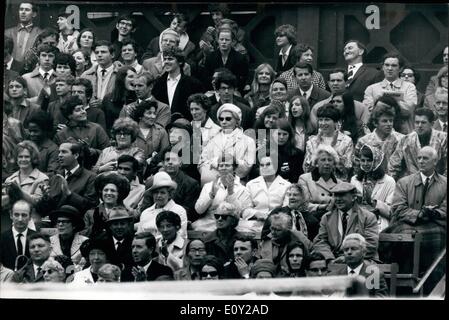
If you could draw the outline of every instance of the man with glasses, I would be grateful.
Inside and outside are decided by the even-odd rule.
[[[113,43],[114,51],[116,55],[113,60],[119,60],[121,57],[120,52],[121,54],[122,47],[125,40],[131,40],[133,34],[136,30],[136,23],[135,19],[131,16],[127,15],[123,15],[118,18],[115,27],[118,33],[118,37]]]
[[[413,130],[413,119],[412,115],[418,102],[417,97],[417,93],[415,85],[411,82],[405,81],[399,78],[399,72],[404,64],[403,58],[399,54],[390,52],[384,55],[382,68],[384,73],[385,79],[380,82],[374,83],[366,88],[363,103],[369,110],[371,112],[375,103],[381,96],[385,95],[393,97],[398,103],[401,109],[402,127],[400,133],[407,134]]]

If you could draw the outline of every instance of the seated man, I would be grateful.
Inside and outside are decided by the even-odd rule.
[[[224,277],[227,279],[248,279],[250,276],[250,271],[252,267],[257,259],[256,254],[258,245],[256,240],[248,237],[237,236],[233,245],[234,255],[234,259],[225,263],[224,268]]]
[[[127,178],[130,182],[130,191],[128,195],[123,202],[125,206],[128,210],[137,210],[139,204],[143,198],[145,190],[145,185],[141,184],[137,176],[139,164],[137,160],[133,156],[124,154],[117,159],[117,173]]]
[[[373,260],[377,258],[378,238],[379,240],[377,219],[374,214],[360,207],[357,203],[356,187],[348,182],[342,182],[330,190],[334,193],[335,205],[334,209],[328,212],[322,217],[318,234],[315,238],[313,244],[313,252],[319,252],[324,256],[327,261],[331,260],[336,263],[344,263],[344,258],[342,248],[342,243],[345,236],[351,233],[359,233],[365,237],[367,245],[366,259]]]
[[[306,273],[307,277],[319,277],[326,276],[328,273],[328,268],[327,263],[325,258],[321,253],[317,252],[312,252],[309,256],[309,261],[308,265],[306,269]]]
[[[371,297],[384,297],[388,296],[388,288],[383,274],[375,264],[369,264],[364,261],[366,250],[366,242],[364,237],[357,233],[350,233],[344,238],[342,246],[344,254],[344,262],[345,264],[329,273],[330,276],[341,275],[357,276],[357,274],[366,278],[364,291]],[[365,295],[365,292],[361,292],[357,294]]]

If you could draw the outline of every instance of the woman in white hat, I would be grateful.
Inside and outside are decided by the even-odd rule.
[[[217,118],[221,128],[219,133],[211,139],[202,151],[198,166],[201,177],[201,184],[202,186],[209,182],[214,180],[219,176],[218,167],[218,161],[224,151],[233,155],[237,162],[237,166],[234,173],[241,179],[247,176],[256,160],[256,147],[255,140],[244,134],[240,126],[242,117],[242,112],[236,105],[229,103],[225,103],[217,110]]]
[[[168,173],[162,171],[155,174],[153,180],[153,184],[150,189],[149,189],[153,197],[154,204],[142,212],[139,222],[135,224],[135,229],[137,233],[144,232],[151,232],[158,241],[161,237],[161,234],[158,230],[156,222],[156,218],[159,213],[163,211],[172,211],[180,216],[181,220],[181,227],[179,231],[180,235],[185,239],[187,236],[187,214],[185,209],[181,206],[175,203],[173,199],[173,195],[177,187],[177,183],[171,179]]]

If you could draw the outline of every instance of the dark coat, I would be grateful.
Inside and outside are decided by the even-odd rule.
[[[21,75],[23,74],[25,70],[24,69],[24,63],[19,61],[15,59],[14,58],[11,64],[11,68],[9,70],[15,71]]]
[[[29,283],[44,282],[44,278],[42,272],[41,274],[37,279],[35,274],[32,261],[30,260],[23,268],[14,273],[13,277],[12,277],[11,281],[17,283]]]
[[[48,139],[38,146],[39,150],[39,164],[38,169],[42,172],[46,174],[47,176],[56,173],[59,167],[58,160],[59,149],[57,145],[53,141]]]
[[[310,107],[310,109],[312,109],[314,105],[318,102],[323,100],[331,96],[331,93],[313,84],[313,88],[309,97],[308,100]],[[301,95],[299,88],[294,90],[289,93],[289,97],[292,97],[296,95]]]
[[[189,96],[195,93],[200,93],[204,91],[203,85],[196,78],[188,76],[182,74],[180,79],[175,90],[171,107],[171,113],[179,112],[179,113],[183,114],[186,119],[192,120],[189,108],[187,105],[187,100]],[[169,103],[167,88],[167,80],[168,74],[166,71],[161,77],[157,79],[152,90],[152,95],[159,101],[166,104],[170,104]]]
[[[128,236],[123,239],[122,245],[122,249],[118,252],[115,248],[114,241],[112,235],[108,235],[106,239],[106,243],[109,248],[109,252],[111,253],[110,262],[115,265],[119,266],[124,265],[125,268],[133,265],[134,261],[132,255],[132,250],[131,252],[133,238]]]
[[[366,89],[369,85],[373,84],[382,80],[383,78],[379,71],[373,68],[371,68],[363,64],[357,71],[351,80],[346,83],[346,87],[347,91],[353,95],[354,100],[362,102],[364,98],[364,93]]]
[[[234,255],[233,250],[233,246],[235,239],[237,235],[237,230],[227,239],[226,243],[222,242],[219,238],[216,230],[215,230],[205,236],[204,241],[206,247],[206,251],[208,255],[213,255],[218,258],[224,263],[228,261],[233,259]]]
[[[153,281],[157,279],[158,277],[163,276],[167,276],[173,279],[173,272],[171,268],[163,265],[158,262],[157,263],[157,259],[153,259],[147,271],[147,281]],[[131,267],[125,268],[122,273],[121,277],[121,281],[124,282],[133,282],[134,278],[131,272],[132,268],[132,265]]]
[[[3,265],[7,268],[14,270],[15,268],[15,262],[17,255],[17,251],[15,241],[12,230],[11,228],[0,235],[0,260]],[[29,244],[28,239],[32,234],[37,233],[29,228],[28,230],[27,235],[27,240],[25,246],[25,256],[30,257],[29,248]]]
[[[290,50],[286,63],[282,66],[282,56],[278,54],[281,52],[279,50],[277,53],[276,67],[275,70],[278,75],[279,75],[283,72],[284,72],[290,69],[297,63],[298,59],[298,55],[295,44],[293,45]]]

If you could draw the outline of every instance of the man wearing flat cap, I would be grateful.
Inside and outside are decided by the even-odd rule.
[[[357,198],[355,185],[345,182],[341,182],[331,189],[333,193],[335,201],[335,205],[333,209],[325,214],[321,220],[318,234],[315,238],[313,244],[313,252],[319,252],[325,257],[326,261],[332,261],[335,263],[344,263],[344,257],[342,249],[342,243],[345,236],[352,233],[360,233],[366,240],[366,253],[365,258],[368,260],[377,260],[377,252],[379,235],[378,234],[377,220],[374,214],[360,207],[356,201]]]

